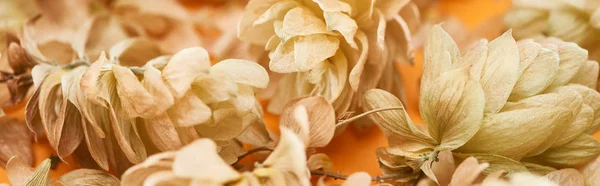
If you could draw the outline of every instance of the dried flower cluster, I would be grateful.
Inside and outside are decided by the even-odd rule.
[[[207,1],[199,8],[184,7],[199,2],[168,0],[59,0],[55,1],[25,0],[20,1],[0,1],[0,82],[7,86],[0,90],[0,102],[17,107],[26,100],[24,121],[11,118],[0,109],[0,163],[13,185],[126,185],[138,186],[181,185],[248,186],[271,185],[328,185],[328,178],[343,179],[342,186],[392,185],[445,186],[553,186],[564,185],[585,186],[600,185],[600,142],[591,135],[600,130],[600,94],[597,90],[600,68],[596,56],[598,3],[594,1],[516,1],[504,21],[513,28],[492,41],[471,42],[482,35],[472,34],[456,41],[437,23],[413,36],[420,26],[419,10],[435,11],[432,0],[293,0]],[[388,146],[375,150],[383,176],[372,176],[365,172],[344,175],[337,173],[332,158],[322,152],[349,122],[370,124],[376,123],[387,138]],[[424,43],[423,73],[420,86],[419,107],[424,126],[413,123],[403,104],[404,96],[396,63],[413,64],[413,46],[419,46]],[[34,140],[48,143],[54,154],[35,167]],[[279,133],[268,131],[263,118],[263,105],[272,113],[279,114]],[[54,179],[50,174],[52,167],[72,159],[79,168]],[[427,39],[418,37],[427,32]],[[256,98],[266,98],[264,104]]]
[[[433,180],[437,181],[432,169],[441,151],[451,150],[455,158],[462,159],[473,157],[490,164],[483,172],[489,173],[499,170],[511,172],[532,172],[545,174],[557,168],[575,167],[593,160],[600,152],[600,143],[590,135],[597,131],[600,123],[598,119],[600,109],[596,106],[600,94],[593,89],[596,84],[598,71],[584,71],[599,64],[587,60],[587,51],[574,44],[551,38],[536,41],[532,40],[514,41],[509,32],[490,42],[482,42],[462,55],[450,36],[442,30],[440,26],[436,26],[432,31],[425,49],[424,73],[421,83],[420,110],[428,131],[424,132],[414,125],[404,110],[378,112],[370,116],[382,129],[387,134],[390,147],[378,149],[379,161],[385,174],[400,174],[406,176],[396,181],[408,181],[418,178],[421,170]],[[370,90],[365,95],[366,108],[371,109],[391,107],[402,107],[402,103],[392,95],[382,90]]]
[[[600,56],[600,48],[598,48],[596,43],[600,42],[600,2],[593,0],[580,1],[562,0],[543,1],[529,0],[514,0],[512,9],[508,11],[504,21],[507,27],[514,29],[514,36],[519,39],[523,38],[556,37],[569,42],[574,42],[590,51],[590,58],[598,60]]]
[[[418,13],[411,1],[394,0],[378,1],[368,0],[346,1],[339,0],[313,1],[281,0],[283,1],[251,0],[238,26],[239,39],[264,47],[269,53],[269,69],[279,77],[276,87],[277,91],[273,96],[267,108],[269,112],[280,114],[285,104],[296,97],[310,95],[323,95],[334,107],[338,115],[351,111],[359,111],[363,92],[369,89],[378,87],[392,92],[401,97],[401,86],[398,73],[395,69],[394,61],[412,63],[412,48],[410,44],[411,29],[418,23]]]

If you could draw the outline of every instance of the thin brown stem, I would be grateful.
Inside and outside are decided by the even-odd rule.
[[[405,108],[401,107],[390,107],[388,108],[384,108],[376,109],[365,112],[362,113],[353,117],[343,120],[336,124],[336,127],[341,126],[345,124],[349,123],[363,117],[373,113],[382,112],[380,111],[397,110],[402,110]]]
[[[309,171],[311,172],[311,175],[318,176],[324,176],[332,178],[338,180],[336,179],[346,180],[349,176],[338,173],[334,173],[325,171],[318,170]],[[372,177],[371,180],[375,182],[381,182],[385,180],[395,179],[403,177],[400,175],[386,175],[384,176],[374,176],[376,177],[370,176]]]
[[[251,149],[245,153],[239,156],[238,157],[236,161],[231,165],[233,165],[237,164],[240,160],[251,154],[262,151],[273,151],[273,149],[266,147],[262,146],[264,147],[258,147]]]

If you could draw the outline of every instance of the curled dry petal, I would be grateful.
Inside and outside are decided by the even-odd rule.
[[[289,102],[284,109],[280,119],[280,125],[290,129],[302,135],[301,133],[302,127],[305,121],[308,125],[308,140],[306,145],[309,147],[324,147],[330,142],[333,137],[335,130],[335,113],[330,103],[322,96],[315,96],[313,97],[299,98]],[[295,109],[300,106],[304,107],[305,116],[298,116]],[[304,121],[298,121],[303,119]]]
[[[239,173],[232,168],[219,157],[216,144],[212,141],[208,139],[202,139],[196,141],[191,144],[184,147],[176,153],[173,163],[173,173],[178,177],[191,179],[213,181],[216,183],[225,183],[236,179],[240,176]]]
[[[476,158],[472,157],[468,157],[467,159],[463,160],[463,162],[458,166],[453,175],[450,183],[449,186],[471,185],[479,176],[489,165],[488,163],[483,163],[479,164]]]
[[[383,90],[375,89],[371,89],[366,92],[364,98],[366,110],[371,110],[391,108],[395,108],[400,110],[382,111],[369,115],[369,118],[375,122],[384,132],[388,137],[401,138],[429,145],[435,145],[435,141],[414,125],[412,121],[406,112],[400,100],[393,95]],[[397,142],[390,141],[390,143],[395,143]]]
[[[50,159],[47,159],[40,163],[35,170],[21,160],[18,156],[14,156],[8,161],[7,166],[7,174],[12,184],[16,185],[33,186],[48,186],[53,185],[49,173],[51,164]]]
[[[306,162],[306,156],[304,150],[305,146],[301,139],[295,135],[296,134],[289,129],[282,127],[281,130],[281,138],[277,146],[274,150],[269,156],[263,163],[264,165],[275,168],[278,171],[285,173],[285,180],[289,181],[294,180],[290,183],[295,183],[299,185],[305,186],[310,185],[309,176],[307,171]],[[256,169],[255,172],[260,170],[261,169]]]
[[[524,172],[528,171],[525,165],[519,162],[509,158],[502,156],[493,154],[475,153],[454,153],[454,156],[460,160],[464,160],[470,157],[473,157],[482,162],[485,162],[489,164],[489,167],[483,170],[483,174],[488,174],[502,170],[509,173]]]
[[[182,50],[176,53],[169,61],[162,71],[162,76],[167,85],[169,85],[170,89],[175,97],[176,98],[182,98],[191,87],[191,85],[195,78],[200,74],[204,73],[208,73],[210,66],[210,59],[207,51],[199,47],[194,47]]]
[[[583,175],[585,179],[585,183],[589,185],[594,185],[592,184],[600,183],[600,156],[598,156],[592,161],[588,163],[580,169],[580,170]]]
[[[229,59],[220,62],[212,66],[210,70],[211,73],[223,73],[229,75],[234,82],[251,86],[258,88],[266,88],[269,81],[269,77],[267,71],[262,67],[258,64],[254,62],[243,60],[233,59]]]
[[[59,183],[66,186],[90,185],[120,186],[120,181],[115,177],[107,172],[98,170],[88,169],[77,169],[66,174],[60,177],[57,181]]]
[[[2,117],[0,120],[0,128],[3,130],[0,130],[0,165],[2,168],[6,168],[6,164],[10,158],[14,156],[18,156],[20,160],[29,166],[33,166],[33,161],[32,136],[24,122],[14,119],[7,117]]]
[[[328,172],[333,171],[333,164],[331,160],[326,154],[322,153],[318,153],[310,156],[307,161],[307,166],[309,169],[310,170],[321,170],[326,171]]]

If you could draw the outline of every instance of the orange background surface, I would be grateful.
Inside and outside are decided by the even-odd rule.
[[[374,176],[381,174],[375,153],[376,148],[387,146],[387,142],[381,131],[374,126],[360,131],[350,127],[342,134],[334,138],[328,146],[317,150],[329,155],[333,162],[335,170],[347,175],[359,171],[364,171]],[[440,5],[435,7],[441,16],[453,16],[461,20],[468,29],[473,29],[482,22],[492,17],[502,14],[510,5],[510,1],[506,0],[441,0]],[[418,112],[418,81],[422,71],[422,54],[419,49],[416,54],[416,61],[415,66],[398,65],[398,70],[401,72],[406,91],[407,99],[406,106],[411,117],[416,123],[423,123]],[[38,144],[34,143],[34,152],[36,165],[48,157],[52,154],[52,150],[48,145],[47,141],[41,140]],[[55,179],[59,176],[70,170],[78,168],[70,159],[66,159],[70,164],[60,163],[57,169],[51,171],[52,178]],[[11,109],[5,110],[10,117],[24,119],[24,104]],[[270,130],[276,130],[277,127],[278,117],[267,113],[265,117]],[[9,183],[5,170],[0,169],[0,183]],[[600,134],[595,134],[596,138],[600,140]]]

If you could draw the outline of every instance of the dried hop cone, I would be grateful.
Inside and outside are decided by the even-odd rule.
[[[217,153],[216,143],[208,139],[200,139],[190,144],[175,152],[164,152],[150,157],[142,163],[131,168],[123,175],[121,183],[123,185],[139,186],[144,185],[152,186],[157,185],[237,185],[241,186],[282,185],[291,185],[306,186],[310,185],[310,176],[306,164],[305,146],[302,140],[294,133],[290,130],[284,127],[282,130],[282,136],[277,146],[264,162],[256,164],[256,168],[251,171],[239,172],[232,167],[222,159]]]
[[[583,1],[561,0],[544,1],[542,0],[515,0],[512,7],[505,16],[505,24],[510,28],[514,29],[513,35],[518,39],[548,36],[560,38],[565,41],[574,42],[589,50],[591,59],[600,59],[600,48],[595,44],[600,41],[600,1]]]
[[[83,161],[88,161],[106,170],[114,168],[121,174],[130,163],[140,163],[151,153],[174,150],[201,137],[210,138],[218,141],[220,145],[240,148],[237,140],[256,145],[263,145],[271,141],[264,126],[261,106],[254,97],[255,89],[267,86],[269,78],[266,71],[260,66],[253,62],[232,59],[222,61],[211,67],[208,53],[202,48],[196,47],[183,50],[172,56],[159,56],[138,67],[123,66],[124,61],[117,56],[107,59],[103,53],[98,60],[91,64],[85,61],[77,61],[65,66],[57,66],[42,64],[35,66],[32,73],[34,82],[38,88],[27,106],[26,115],[30,129],[42,125],[51,145],[61,158],[71,155]],[[110,50],[117,55],[120,45],[118,44]]]
[[[287,102],[297,97],[309,95],[323,95],[334,107],[338,116],[350,110],[359,109],[362,93],[371,88],[382,88],[400,96],[401,87],[398,73],[395,69],[393,61],[412,62],[410,35],[418,21],[418,10],[412,2],[401,0],[354,0],[350,1],[334,0],[251,0],[238,26],[238,35],[241,40],[265,47],[269,54],[269,69],[273,72],[281,74],[275,94],[268,106],[268,112],[281,113]]]
[[[402,107],[401,102],[391,94],[381,90],[369,90],[365,96],[366,106],[369,110],[395,107],[401,110],[379,112],[370,116],[383,130],[388,137],[390,147],[378,149],[378,154],[382,169],[385,174],[407,174],[405,182],[418,176],[412,170],[423,170],[431,179],[436,180],[430,168],[436,161],[439,152],[449,150],[453,152],[454,157],[460,160],[471,156],[490,164],[485,173],[501,170],[512,172],[531,171],[544,174],[557,168],[573,167],[589,162],[600,153],[600,143],[591,136],[600,127],[600,94],[594,89],[599,71],[587,72],[591,68],[598,68],[597,62],[587,60],[587,51],[572,43],[552,38],[537,40],[523,40],[516,43],[509,31],[491,42],[481,42],[462,56],[451,37],[438,25],[433,28],[425,48],[424,74],[421,83],[420,112],[429,132],[424,132],[414,125]]]

